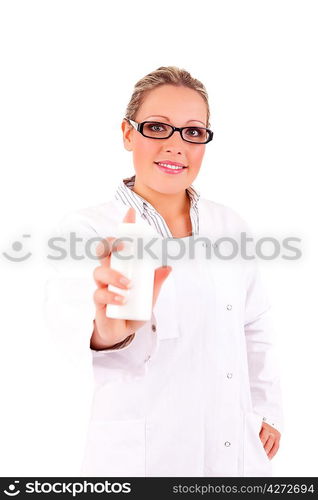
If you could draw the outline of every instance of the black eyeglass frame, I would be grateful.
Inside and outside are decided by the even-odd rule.
[[[126,118],[124,119],[129,122],[133,127],[145,137],[148,138],[161,140],[166,139],[172,136],[175,131],[179,132],[181,137],[183,140],[192,144],[206,144],[211,141],[212,141],[213,137],[213,131],[209,129],[204,127],[192,126],[188,126],[179,128],[163,122],[152,121],[136,122],[130,119]],[[166,137],[162,138],[163,137],[151,137],[144,134],[143,128],[146,123],[160,124],[168,126],[172,129],[170,134]],[[183,130],[190,128],[194,128],[203,129],[208,132],[208,139],[204,142],[198,142],[189,140],[184,138],[182,134]]]

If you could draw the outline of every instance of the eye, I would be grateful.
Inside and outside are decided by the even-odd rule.
[[[192,137],[200,137],[204,136],[206,130],[194,127],[191,127],[186,129],[186,133]]]
[[[164,124],[157,122],[154,122],[150,123],[146,123],[144,127],[146,130],[146,131],[154,133],[157,132],[161,132],[167,130],[167,128]]]

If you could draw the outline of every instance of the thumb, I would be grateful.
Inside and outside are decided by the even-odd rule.
[[[156,303],[157,299],[160,292],[161,287],[163,283],[169,275],[172,270],[172,266],[164,266],[157,268],[155,271],[154,279],[154,283],[153,302],[152,306],[153,308]]]
[[[124,222],[135,223],[136,221],[136,213],[134,208],[130,207],[126,213],[124,218],[123,221]]]

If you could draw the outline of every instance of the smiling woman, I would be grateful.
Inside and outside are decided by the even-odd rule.
[[[59,291],[51,301],[52,317],[57,318],[65,336],[72,330],[91,347],[96,386],[81,473],[86,476],[271,476],[270,460],[278,450],[283,420],[280,384],[274,353],[272,330],[269,314],[270,306],[255,260],[215,261],[207,257],[204,245],[221,237],[240,238],[241,233],[250,234],[248,225],[233,209],[202,197],[192,184],[200,171],[206,146],[213,139],[207,93],[204,85],[185,70],[173,66],[159,68],[137,82],[121,125],[125,149],[131,153],[135,174],[121,181],[113,199],[100,205],[76,211],[64,218],[62,229],[94,238],[97,234],[104,243],[96,249],[101,264],[92,271],[95,283],[94,301],[88,299],[85,286],[74,285],[71,297]],[[123,297],[140,277],[134,275],[132,282],[109,266],[116,227],[122,220],[153,228],[161,239],[178,240],[186,250],[180,258],[168,257],[169,265],[156,268],[154,273],[152,315],[149,321],[108,318],[107,304],[123,304]],[[197,242],[195,258],[189,258],[191,245]],[[109,284],[122,289],[122,294],[110,292]],[[57,309],[59,300],[64,300],[64,320],[62,306]],[[79,294],[86,294],[82,301]]]
[[[207,101],[198,91],[181,84],[159,84],[149,92],[135,111],[129,106],[122,127],[125,148],[133,153],[133,159],[136,175],[133,191],[145,199],[166,219],[172,222],[179,214],[184,215],[188,207],[186,190],[192,183],[199,172],[205,151],[206,132],[209,116]],[[136,130],[131,124],[132,120],[139,125]]]

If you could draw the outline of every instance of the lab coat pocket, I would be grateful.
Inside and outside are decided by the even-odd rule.
[[[244,425],[243,438],[244,454],[243,465],[244,471],[243,475],[248,477],[251,476],[259,476],[272,477],[272,468],[271,463],[264,448],[259,435],[262,425],[262,416],[252,411],[244,413]]]
[[[81,469],[81,476],[98,477],[106,476],[113,477],[136,477],[145,475],[145,419],[129,419],[127,420],[92,420],[89,425],[85,451]]]

